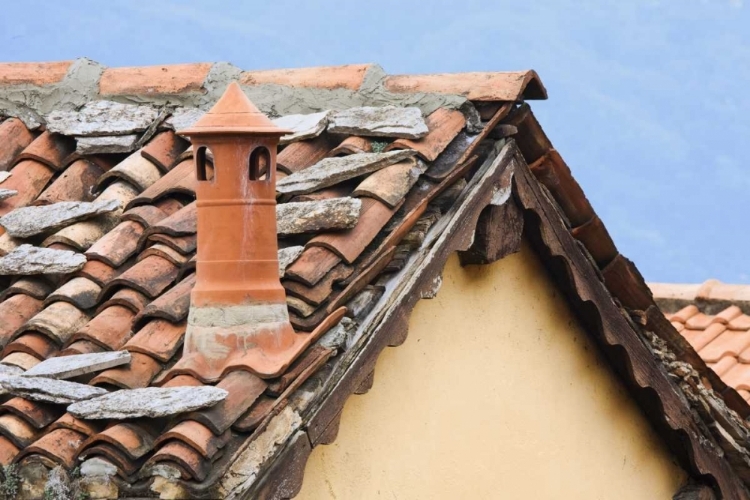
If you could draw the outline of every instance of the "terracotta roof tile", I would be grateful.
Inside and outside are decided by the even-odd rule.
[[[11,176],[1,184],[3,189],[16,190],[18,194],[0,202],[0,215],[4,215],[16,208],[26,206],[36,199],[54,175],[54,171],[44,164],[34,160],[24,160],[14,166],[11,171]]]
[[[0,415],[0,434],[10,440],[13,444],[19,448],[25,448],[37,439],[38,431],[24,420],[15,415],[10,413]]]
[[[0,347],[6,345],[10,340],[14,333],[36,314],[40,312],[43,306],[41,300],[36,299],[24,294],[14,295],[0,303],[0,316],[3,320],[0,324]]]
[[[4,356],[14,352],[23,352],[42,360],[49,358],[58,352],[58,346],[48,337],[40,334],[30,333],[25,333],[20,336],[8,344],[3,351]]]
[[[83,326],[79,328],[70,340],[73,342],[79,340],[87,340],[96,344],[107,350],[119,350],[129,339],[132,334],[131,325],[135,315],[132,310],[121,306],[114,305],[104,309],[95,316]]]
[[[367,153],[372,152],[372,140],[362,137],[354,136],[350,136],[345,139],[336,147],[330,151],[327,156],[331,157],[340,156],[345,156],[351,154]]]
[[[529,71],[501,73],[503,72],[489,73],[481,72],[469,73],[418,75],[396,75],[386,77],[385,85],[388,90],[395,92],[430,92],[462,95],[472,100],[483,101],[518,101],[524,99],[547,99],[547,92],[535,71]]]
[[[75,150],[75,140],[66,136],[56,133],[45,131],[26,147],[15,159],[15,163],[25,160],[35,160],[46,165],[56,171],[62,169],[64,164],[63,160]]]
[[[149,298],[135,290],[127,288],[123,288],[119,290],[107,300],[101,304],[97,310],[97,314],[106,308],[114,305],[121,306],[130,310],[137,315],[145,308],[149,301]]]
[[[29,354],[22,352],[14,352],[3,356],[2,363],[14,366],[21,368],[25,371],[30,369],[40,362],[41,360]]]
[[[249,71],[243,72],[239,82],[244,85],[252,85],[275,84],[296,87],[307,87],[329,89],[339,89],[358,90],[362,84],[366,74],[371,65],[367,64],[354,64],[350,65],[302,68],[298,69]]]
[[[131,362],[120,367],[108,369],[95,377],[90,381],[92,385],[104,384],[126,389],[131,389],[147,387],[150,383],[162,369],[162,365],[155,359],[150,356],[136,352],[131,352]]]
[[[713,320],[713,316],[707,315],[703,313],[697,313],[688,319],[685,323],[686,328],[697,330],[704,330],[711,324]]]
[[[142,353],[150,356],[164,363],[170,360],[175,354],[182,343],[186,327],[185,323],[181,323],[173,324],[168,321],[159,319],[154,319],[145,324],[126,344],[124,348],[134,353]]]
[[[719,377],[723,375],[738,363],[738,359],[731,355],[720,359],[717,363],[708,363],[708,366],[714,370]]]
[[[47,336],[58,345],[64,345],[76,331],[88,322],[89,318],[86,313],[70,303],[64,302],[55,302],[46,307],[32,318],[21,328],[21,332],[33,331],[41,333]]]
[[[54,462],[59,464],[72,471],[76,464],[76,458],[86,437],[85,435],[68,428],[59,428],[43,435],[35,442],[26,448],[17,458],[17,460],[29,455],[38,454],[48,458]]]
[[[160,449],[149,459],[148,463],[155,464],[164,462],[168,463],[171,462],[178,466],[180,470],[184,471],[185,476],[184,479],[191,479],[199,481],[203,481],[209,473],[211,462],[203,457],[193,448],[179,441],[172,440],[166,444]]]
[[[61,61],[57,62],[26,63],[24,62],[10,63],[0,63],[0,86],[9,85],[32,84],[42,86],[48,85],[60,82],[65,76],[68,70],[74,61]]]
[[[100,166],[93,162],[83,159],[79,159],[70,164],[39,196],[34,203],[38,205],[50,204],[65,201],[94,201],[94,187],[98,178],[105,172]]]
[[[117,287],[123,286],[131,288],[138,291],[151,298],[155,298],[174,282],[177,276],[178,271],[178,267],[167,260],[157,256],[149,256],[135,264],[116,278],[106,284],[103,293],[106,294]]]
[[[99,90],[102,95],[172,95],[192,92],[205,93],[203,85],[213,63],[195,63],[193,64],[180,64],[157,66],[108,68],[104,71],[99,82]]]
[[[16,156],[22,152],[34,139],[34,134],[28,130],[21,120],[17,118],[11,118],[0,122],[0,144],[3,144],[0,148],[0,171],[7,171],[12,165]]]
[[[736,317],[731,320],[728,324],[728,328],[732,330],[741,330],[745,331],[750,330],[750,315],[744,314]]]
[[[28,423],[37,429],[42,429],[59,418],[64,410],[57,405],[33,401],[19,397],[13,397],[0,406],[0,412],[8,412],[14,414]]]
[[[151,139],[145,147],[141,151],[142,156],[150,161],[165,173],[175,166],[178,158],[187,148],[189,144],[187,141],[176,134],[172,131],[165,131],[159,133]]]
[[[429,115],[426,119],[429,132],[426,136],[421,139],[416,140],[406,139],[397,139],[386,147],[386,151],[397,149],[413,149],[417,151],[420,157],[426,161],[431,162],[435,160],[445,149],[464,127],[466,121],[463,113],[457,110],[449,110],[440,108]]]
[[[192,420],[188,420],[179,423],[159,437],[156,443],[158,445],[173,439],[181,442],[189,446],[199,453],[205,458],[210,460],[219,450],[225,446],[230,437],[230,433],[226,432],[217,436],[207,427],[202,424]]]
[[[0,437],[0,465],[5,466],[10,465],[19,452],[19,448],[9,440],[1,435]]]

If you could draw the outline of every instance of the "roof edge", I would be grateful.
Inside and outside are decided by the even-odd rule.
[[[731,305],[736,305],[746,314],[750,314],[750,285],[734,284],[727,284],[715,279],[710,279],[700,284],[660,283],[654,282],[648,284],[658,305],[666,312],[674,312],[688,305],[695,304],[704,312],[708,314],[714,314]]]

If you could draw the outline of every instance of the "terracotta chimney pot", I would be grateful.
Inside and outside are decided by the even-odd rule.
[[[197,280],[192,293],[183,357],[171,370],[169,378],[181,373],[188,373],[206,382],[218,380],[227,372],[236,369],[248,370],[262,377],[277,377],[319,335],[295,333],[289,321],[285,293],[278,276],[275,187],[277,146],[280,136],[291,133],[276,126],[255,107],[236,83],[232,83],[212,109],[190,128],[178,133],[189,136],[193,144],[197,178]],[[213,154],[213,168],[208,161],[207,150]]]

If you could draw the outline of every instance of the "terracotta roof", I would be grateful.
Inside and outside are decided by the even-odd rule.
[[[673,338],[673,326],[656,321],[654,300],[634,265],[620,254],[565,163],[545,135],[525,99],[547,97],[535,72],[390,77],[377,65],[244,72],[226,63],[111,69],[82,58],[62,63],[0,64],[0,189],[9,194],[0,203],[0,217],[23,208],[65,202],[116,200],[122,209],[83,219],[67,219],[29,236],[0,235],[0,255],[10,254],[25,244],[86,255],[84,267],[68,273],[0,275],[0,368],[26,370],[53,356],[128,350],[130,363],[73,379],[110,390],[156,386],[198,386],[204,383],[190,375],[164,376],[181,358],[191,292],[195,279],[196,221],[195,194],[197,180],[192,148],[174,130],[191,126],[218,98],[230,82],[237,81],[259,109],[272,117],[369,107],[418,108],[427,126],[427,135],[382,137],[382,131],[332,132],[334,119],[279,150],[277,180],[288,184],[320,161],[365,153],[392,155],[407,150],[399,162],[345,177],[325,177],[319,185],[279,195],[280,206],[353,197],[362,206],[353,227],[334,229],[313,218],[305,230],[279,236],[279,246],[291,256],[282,278],[291,322],[297,332],[312,332],[336,309],[344,305],[350,320],[310,347],[279,377],[264,379],[242,370],[228,372],[215,384],[228,392],[228,398],[214,407],[160,419],[85,420],[66,412],[66,406],[7,394],[0,396],[0,463],[18,463],[27,491],[42,494],[47,471],[58,465],[70,471],[80,463],[96,464],[108,487],[126,496],[148,496],[168,490],[173,496],[287,498],[295,496],[311,447],[334,440],[343,403],[353,393],[366,392],[380,350],[404,341],[408,316],[416,301],[435,295],[444,261],[456,250],[464,263],[486,264],[517,250],[522,230],[552,272],[579,317],[680,461],[697,478],[708,478],[726,498],[745,498],[738,476],[747,472],[740,463],[727,463],[728,443],[696,423],[683,391],[642,340],[648,330],[691,366],[711,388],[694,398],[717,398],[744,418],[750,414],[748,404]],[[205,176],[212,175],[211,156],[207,154]],[[713,425],[718,416],[701,416]]]
[[[750,286],[725,284],[715,280],[709,280],[701,284],[674,284],[652,283],[650,286],[665,315],[692,346],[712,370],[726,383],[735,388],[746,401],[750,401]]]

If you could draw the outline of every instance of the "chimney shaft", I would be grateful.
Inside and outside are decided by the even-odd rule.
[[[189,129],[179,132],[190,137],[193,145],[198,186],[197,191],[198,248],[196,284],[192,292],[183,357],[173,368],[166,380],[180,373],[187,373],[207,382],[215,381],[231,370],[244,369],[266,378],[280,375],[317,335],[295,333],[289,321],[285,293],[278,276],[275,186],[276,151],[280,136],[290,132],[277,127],[251,103],[236,83],[232,83],[214,107]]]

